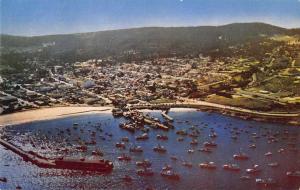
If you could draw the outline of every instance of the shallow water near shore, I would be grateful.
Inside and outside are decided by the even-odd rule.
[[[18,155],[0,146],[0,177],[7,177],[7,183],[0,182],[0,189],[15,189],[18,184],[23,189],[125,189],[145,189],[149,187],[160,189],[262,189],[254,183],[256,178],[265,179],[271,177],[278,183],[270,189],[299,189],[300,182],[286,176],[286,171],[300,170],[300,127],[269,123],[243,120],[214,113],[209,113],[188,109],[182,109],[178,111],[170,110],[169,115],[174,118],[175,129],[167,131],[157,130],[151,128],[149,132],[149,139],[144,141],[136,141],[135,137],[144,132],[138,131],[134,134],[119,128],[119,123],[126,120],[122,118],[115,118],[109,113],[83,115],[59,119],[21,124],[4,128],[2,132],[11,138],[10,142],[21,147],[25,150],[32,150],[46,157],[54,158],[63,155],[76,158],[87,157],[92,157],[92,151],[99,148],[104,154],[103,158],[110,160],[115,164],[112,173],[101,175],[89,172],[39,168],[22,160]],[[142,177],[137,175],[135,162],[148,158],[152,163],[152,167],[155,174],[151,177]],[[175,181],[163,178],[160,174],[161,168],[166,164],[171,165],[174,171],[180,174],[181,180]],[[200,131],[199,137],[197,137],[198,145],[189,145],[193,137],[185,136],[181,143],[176,139],[180,136],[175,132],[183,128],[189,133],[196,129]],[[73,147],[80,144],[78,138],[85,142],[90,142],[92,132],[95,132],[96,144],[89,144],[87,152],[80,152]],[[212,140],[217,143],[217,147],[212,148],[212,153],[199,152],[198,149],[203,148],[203,142]],[[198,164],[207,161],[214,161],[218,169],[212,170],[201,169]],[[241,169],[239,172],[227,171],[223,169],[222,164],[235,163],[239,165]],[[256,175],[246,174],[245,170],[254,164],[258,164],[262,171]],[[116,148],[115,144],[124,136],[129,138],[125,150]],[[233,154],[244,152],[249,156],[249,160],[233,160]],[[160,154],[152,150],[158,143],[166,147],[168,153]],[[133,145],[140,145],[143,149],[144,153],[130,153],[129,148]],[[130,162],[124,162],[117,159],[123,153],[130,155],[132,159]],[[159,111],[146,111],[145,112],[164,121]],[[163,134],[168,136],[168,141],[163,141],[155,139],[157,134]],[[123,182],[122,177],[129,174],[133,179],[132,183]],[[192,169],[182,165],[182,161],[190,161],[193,165]],[[279,167],[269,167],[268,163],[278,162]],[[248,175],[252,178],[248,180],[241,180],[240,176]],[[215,139],[208,136],[213,131],[218,135]],[[73,129],[73,123],[78,123],[78,129]],[[173,155],[177,157],[177,162],[169,158]],[[249,148],[249,144],[255,144],[257,148]],[[195,149],[194,153],[187,153],[188,149]],[[271,152],[272,156],[265,156],[266,152]],[[64,152],[62,148],[68,148],[69,152]],[[237,136],[236,140],[231,138],[233,134]],[[281,154],[277,151],[281,149],[285,149]]]

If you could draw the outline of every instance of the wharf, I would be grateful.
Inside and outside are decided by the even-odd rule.
[[[108,172],[112,170],[113,166],[112,162],[103,160],[91,160],[69,159],[49,159],[41,156],[31,151],[28,152],[21,149],[0,138],[0,143],[1,145],[22,157],[24,161],[28,161],[37,166],[43,168],[67,169],[76,170],[92,171],[103,172]]]

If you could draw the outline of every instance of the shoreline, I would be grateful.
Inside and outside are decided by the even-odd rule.
[[[99,107],[95,107],[89,106],[90,107],[76,106],[68,106],[64,107],[52,107],[44,108],[29,110],[8,114],[0,115],[0,128],[5,126],[8,125],[14,125],[28,123],[38,121],[42,121],[69,117],[79,115],[83,115],[95,113],[111,113],[112,108],[114,107],[103,106]]]
[[[206,112],[214,112],[229,116],[236,117],[246,120],[250,120],[267,122],[271,122],[287,124],[289,125],[300,126],[300,113],[293,113],[283,112],[279,113],[271,112],[263,112],[236,107],[224,105],[217,104],[203,101],[192,101],[194,102],[176,103],[155,104],[135,105],[129,106],[130,108],[137,109],[151,109],[155,110],[157,109],[161,109],[180,108],[195,109]]]
[[[130,108],[142,110],[155,110],[159,111],[163,109],[169,108],[173,111],[179,112],[183,112],[195,110],[199,111],[208,112],[213,112],[228,116],[240,118],[246,120],[261,121],[265,122],[280,123],[297,126],[300,126],[300,113],[283,113],[261,112],[255,110],[251,110],[223,105],[200,101],[197,102],[162,104],[132,105],[128,107]],[[84,115],[96,113],[111,113],[114,106],[98,106],[100,107],[92,106],[56,106],[54,107],[46,107],[35,109],[21,111],[9,114],[0,115],[0,128],[9,125],[14,125],[33,122],[38,121],[42,121],[68,117],[80,115]]]

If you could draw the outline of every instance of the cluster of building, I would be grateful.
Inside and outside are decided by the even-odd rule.
[[[300,48],[298,44],[282,43],[275,47],[271,45],[264,47],[265,51],[259,57],[251,56],[243,57],[246,47],[230,47],[233,55],[214,57],[200,55],[196,57],[181,57],[155,58],[147,60],[126,62],[121,62],[111,57],[104,59],[91,59],[86,61],[63,65],[35,67],[35,70],[28,70],[21,73],[14,74],[1,79],[0,102],[2,114],[19,110],[43,106],[49,106],[77,104],[92,105],[106,105],[111,104],[120,107],[130,104],[161,103],[168,103],[178,101],[180,97],[203,99],[210,95],[216,94],[228,97],[241,96],[254,99],[259,98],[270,99],[277,94],[281,102],[299,104],[300,90],[294,87],[300,84]],[[265,83],[276,80],[284,81],[289,80],[292,85],[285,85],[286,91],[282,91],[283,87],[276,92],[275,85],[270,87]],[[35,59],[34,64],[38,64]]]

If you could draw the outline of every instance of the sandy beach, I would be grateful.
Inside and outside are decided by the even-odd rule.
[[[50,108],[45,108],[20,112],[9,114],[4,115],[0,115],[0,127],[2,127],[6,125],[14,125],[18,124],[31,122],[36,121],[48,120],[60,118],[68,117],[76,115],[90,114],[93,113],[110,113],[112,109],[112,107],[54,107]]]

